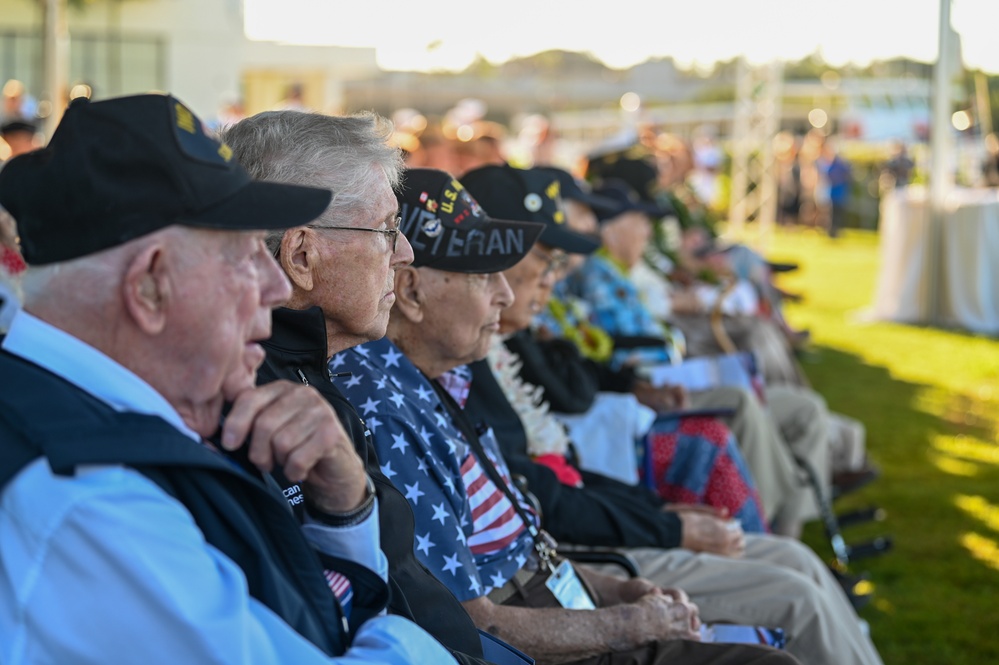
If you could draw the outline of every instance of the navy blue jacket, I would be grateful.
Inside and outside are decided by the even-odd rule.
[[[43,455],[56,474],[72,475],[78,465],[123,464],[144,474],[186,507],[209,543],[242,568],[251,595],[273,611],[298,632],[330,656],[343,655],[350,641],[350,628],[322,573],[324,566],[350,577],[355,593],[352,618],[356,627],[384,606],[388,591],[379,576],[355,563],[321,555],[309,545],[278,488],[206,446],[200,446],[158,417],[131,413],[120,413],[48,371],[0,350],[0,472],[0,489],[31,461]]]

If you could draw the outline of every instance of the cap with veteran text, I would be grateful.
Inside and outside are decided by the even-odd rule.
[[[414,249],[413,267],[423,266],[457,273],[490,273],[503,271],[517,264],[530,250],[545,228],[540,224],[492,219],[482,208],[459,181],[445,171],[435,169],[416,168],[405,171],[404,181],[397,195],[400,206],[400,228]]]
[[[319,216],[332,200],[329,190],[255,181],[233,160],[231,148],[207,135],[200,120],[175,97],[149,94],[92,102],[84,98],[73,100],[46,148],[12,159],[0,173],[0,203],[17,221],[23,255],[29,266],[65,261],[108,249],[174,224],[222,230],[266,230],[303,225]]]
[[[502,218],[545,223],[541,242],[570,253],[589,254],[599,248],[597,240],[571,230],[566,223],[566,217],[562,205],[559,179],[552,173],[540,168],[520,169],[505,164],[480,167],[465,174],[462,178],[462,182],[490,214]]]

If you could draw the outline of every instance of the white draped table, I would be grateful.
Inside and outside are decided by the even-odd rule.
[[[936,274],[930,275],[933,263],[930,257],[932,237],[930,207],[927,190],[920,186],[892,191],[883,201],[880,231],[881,266],[872,312],[873,318],[910,323],[931,323],[932,314],[929,310],[931,280],[937,280],[940,323],[980,333],[999,335],[999,189],[955,189],[947,199],[940,241]]]

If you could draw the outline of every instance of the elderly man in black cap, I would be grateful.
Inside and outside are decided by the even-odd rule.
[[[258,342],[270,334],[270,309],[289,297],[289,285],[263,243],[264,229],[304,224],[320,215],[331,201],[329,190],[253,182],[225,146],[208,137],[192,111],[170,96],[147,95],[71,105],[47,148],[15,159],[0,174],[0,202],[17,219],[28,270],[24,280],[24,305],[0,346],[0,442],[0,588],[0,663],[219,662],[244,663],[439,663],[453,659],[417,626],[397,617],[372,618],[386,594],[374,502],[363,466],[331,409],[312,389],[284,381],[255,388],[254,374],[264,355]],[[261,472],[277,466],[301,485],[312,519],[302,529],[287,510],[286,501]]]

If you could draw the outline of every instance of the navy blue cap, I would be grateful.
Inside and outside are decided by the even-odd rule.
[[[571,230],[566,223],[566,215],[562,206],[560,181],[555,175],[543,168],[518,169],[505,164],[485,166],[471,171],[462,176],[462,182],[490,214],[505,219],[539,222],[545,225],[540,241],[552,247],[576,254],[590,254],[598,248],[599,244],[595,239]]]
[[[328,207],[332,193],[325,189],[254,181],[234,159],[230,148],[207,135],[200,120],[173,96],[149,94],[92,102],[83,97],[73,101],[46,147],[12,159],[0,172],[0,204],[16,219],[24,258],[30,266],[65,261],[109,249],[174,224],[223,230],[255,230],[282,229],[309,223]]]
[[[588,184],[577,180],[570,172],[560,168],[549,166],[536,168],[544,173],[550,173],[557,178],[560,184],[562,198],[579,202],[589,207],[595,212],[603,210],[613,210],[617,208],[616,202],[612,199],[593,193]]]
[[[653,200],[648,200],[643,198],[623,180],[613,179],[605,181],[603,186],[593,192],[614,202],[615,208],[595,210],[599,221],[604,222],[630,211],[640,211],[653,218],[658,218],[670,213],[670,209],[661,206]]]

